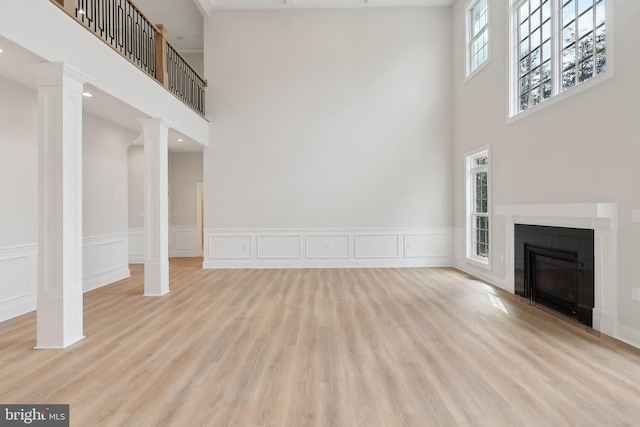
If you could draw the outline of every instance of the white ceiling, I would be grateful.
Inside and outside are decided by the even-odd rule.
[[[192,0],[199,4],[199,8],[205,13],[208,14],[217,9],[283,9],[306,8],[355,8],[378,7],[424,7],[449,6],[453,4],[455,0]]]

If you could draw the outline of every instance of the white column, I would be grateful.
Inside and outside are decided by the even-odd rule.
[[[84,338],[83,331],[82,252],[82,98],[83,84],[88,80],[86,76],[64,63],[40,63],[31,68],[38,78],[39,185],[38,189],[39,211],[37,326],[37,349],[56,349],[65,348]]]
[[[141,119],[143,127],[145,170],[145,263],[144,272],[144,296],[162,296],[169,292],[168,234],[168,124],[160,119]]]

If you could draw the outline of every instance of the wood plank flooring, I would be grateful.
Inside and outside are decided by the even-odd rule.
[[[171,261],[171,293],[161,298],[143,297],[143,267],[132,266],[132,278],[85,294],[85,339],[67,350],[35,350],[35,313],[0,323],[0,403],[70,403],[72,426],[493,426],[640,426],[640,351],[606,337],[601,339],[541,311],[518,302],[515,297],[450,269],[382,269],[200,270],[202,259],[175,259]]]

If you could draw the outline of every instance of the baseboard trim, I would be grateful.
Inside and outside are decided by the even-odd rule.
[[[491,274],[486,270],[473,266],[462,261],[456,259],[453,264],[453,267],[465,273],[478,278],[490,284],[498,287],[510,293],[514,293],[514,289],[508,289],[506,284],[506,280],[498,277]]]
[[[178,257],[183,258],[188,257],[186,258],[191,257],[195,258],[202,257],[202,254],[197,250],[177,250],[173,249],[175,250],[170,251],[169,256],[171,258]]]
[[[203,262],[203,269],[287,269],[310,268],[422,268],[451,267],[452,263],[450,258],[431,258],[429,259],[420,259],[368,260],[345,260],[341,261],[329,260],[293,260],[289,261],[279,260],[270,260],[262,259],[257,261],[253,260],[214,261],[208,260]]]
[[[640,331],[631,328],[623,325],[617,324],[617,329],[616,327],[617,332],[614,337],[615,338],[623,342],[632,346],[640,349]]]
[[[144,255],[142,254],[129,254],[129,264],[144,264],[145,260]]]
[[[102,273],[85,279],[83,282],[83,291],[87,292],[112,284],[116,282],[127,278],[131,276],[129,267],[123,267],[111,271]]]
[[[0,310],[0,322],[1,322],[23,315],[36,310],[37,306],[37,297],[29,297],[27,298],[23,298],[12,304],[7,302]]]

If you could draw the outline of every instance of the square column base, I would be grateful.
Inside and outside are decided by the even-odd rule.
[[[144,296],[163,296],[170,292],[169,287],[169,269],[168,262],[154,262],[146,261],[144,265]]]
[[[37,344],[35,349],[64,349],[83,339],[83,297],[82,292],[67,293],[63,296],[55,295],[42,295],[37,297]]]

